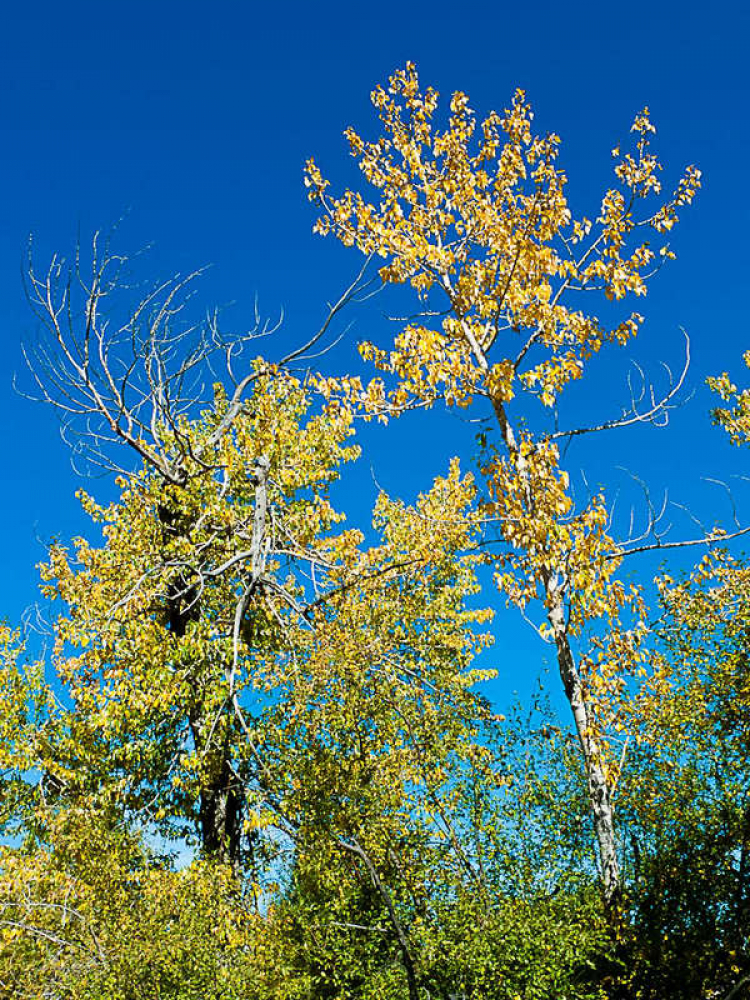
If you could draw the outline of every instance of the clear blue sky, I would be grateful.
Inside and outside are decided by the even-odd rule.
[[[591,456],[593,481],[609,479],[609,466],[626,465],[708,517],[725,509],[699,478],[750,471],[743,455],[732,453],[706,419],[709,396],[700,386],[706,374],[728,368],[741,375],[740,354],[750,346],[747,306],[748,160],[750,15],[745,4],[664,3],[626,7],[593,3],[423,3],[400,4],[172,2],[6,4],[0,41],[0,119],[3,137],[0,266],[3,365],[0,383],[0,421],[4,450],[1,531],[5,566],[0,583],[0,613],[14,622],[36,597],[36,564],[43,556],[41,540],[70,536],[85,529],[72,493],[77,486],[51,412],[14,396],[10,377],[20,366],[19,342],[35,330],[23,297],[20,272],[27,236],[33,232],[41,259],[130,210],[122,241],[131,250],[153,240],[152,271],[163,275],[209,262],[215,265],[204,286],[205,304],[236,302],[226,319],[239,325],[249,321],[256,292],[263,313],[286,312],[284,339],[292,343],[307,333],[356,265],[354,256],[311,235],[313,216],[301,183],[303,161],[311,154],[335,177],[349,170],[341,131],[349,124],[370,128],[369,91],[409,58],[418,64],[423,82],[468,92],[477,112],[505,106],[515,86],[525,87],[536,109],[538,127],[560,133],[574,207],[592,214],[609,175],[609,149],[626,134],[634,114],[648,103],[659,130],[659,150],[674,172],[694,160],[704,171],[705,188],[676,235],[677,262],[659,278],[643,309],[649,319],[641,340],[630,352],[654,372],[660,359],[679,360],[682,324],[693,336],[695,400],[678,413],[669,431],[625,435]],[[351,507],[360,518],[372,499],[371,465],[386,488],[410,496],[446,465],[448,450],[464,450],[472,431],[454,420],[438,439],[417,419],[387,434],[367,433],[367,456],[351,488]],[[605,366],[576,404],[604,418],[625,399],[617,365]],[[543,653],[519,637],[507,649],[534,667]],[[369,333],[360,323],[335,363],[348,364],[356,337]]]

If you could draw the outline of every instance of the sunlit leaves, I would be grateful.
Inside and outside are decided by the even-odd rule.
[[[655,129],[645,108],[633,121],[630,147],[613,149],[615,183],[603,193],[595,220],[574,217],[566,195],[567,175],[559,165],[560,137],[534,134],[532,108],[520,89],[502,114],[492,112],[479,123],[465,93],[455,92],[442,116],[434,89],[421,90],[415,66],[410,62],[371,95],[380,121],[380,136],[370,142],[350,127],[346,137],[366,183],[336,197],[315,161],[308,161],[305,178],[309,196],[320,212],[315,229],[382,261],[379,272],[383,283],[411,283],[421,311],[397,333],[389,350],[365,343],[359,350],[383,373],[367,387],[327,383],[324,391],[340,406],[385,420],[414,407],[484,405],[501,439],[482,464],[485,514],[498,528],[484,559],[494,567],[496,583],[525,614],[533,599],[542,603],[546,620],[537,629],[553,645],[588,771],[590,800],[601,850],[606,894],[617,892],[616,849],[609,798],[617,781],[617,764],[605,752],[608,732],[619,731],[618,712],[627,677],[642,669],[643,608],[638,588],[625,588],[615,577],[622,553],[611,536],[606,501],[601,492],[577,502],[544,411],[554,409],[570,384],[585,377],[588,361],[607,344],[620,346],[636,335],[644,319],[638,312],[620,313],[617,306],[624,299],[645,296],[650,278],[673,253],[659,238],[677,222],[678,209],[690,202],[700,184],[700,172],[690,166],[670,198],[662,199],[661,164],[650,145]],[[512,419],[521,396],[534,396],[544,407],[536,420],[528,406]],[[591,292],[599,292],[603,319],[593,311]]]
[[[351,127],[345,134],[365,179],[379,191],[379,202],[369,202],[361,192],[350,190],[335,198],[315,161],[308,161],[305,180],[311,199],[323,210],[315,228],[322,233],[332,232],[345,244],[385,259],[380,274],[385,282],[410,282],[423,300],[433,293],[447,294],[451,310],[434,337],[444,353],[453,341],[476,342],[485,350],[492,346],[515,363],[503,385],[489,391],[509,399],[519,354],[526,354],[519,333],[549,353],[544,401],[556,398],[570,377],[577,377],[577,363],[608,340],[620,341],[636,331],[633,325],[606,330],[592,313],[581,313],[572,303],[577,289],[601,288],[611,300],[644,293],[658,250],[636,235],[643,226],[658,233],[674,226],[678,208],[690,202],[700,184],[700,172],[690,166],[672,198],[654,207],[650,200],[659,195],[661,165],[649,146],[654,129],[646,109],[634,119],[635,149],[622,154],[616,149],[615,174],[621,186],[604,193],[595,229],[587,218],[573,219],[565,194],[566,174],[557,165],[560,141],[556,135],[534,136],[532,129],[533,114],[524,93],[518,90],[504,114],[490,113],[479,125],[464,93],[452,95],[446,127],[439,128],[438,95],[431,87],[422,93],[414,64],[408,64],[372,93],[383,131],[379,139],[367,142]],[[438,383],[449,401],[459,401],[487,388],[473,358],[450,352],[438,361],[447,371],[425,381],[434,390]],[[405,377],[403,356],[417,353],[431,369],[431,353],[417,350],[412,334],[405,333],[387,363],[415,395],[424,397],[424,384]]]

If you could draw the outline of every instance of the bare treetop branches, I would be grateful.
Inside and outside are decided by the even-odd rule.
[[[126,460],[122,466],[112,445],[126,445],[167,482],[184,484],[188,466],[212,468],[211,452],[239,414],[255,381],[265,372],[305,363],[315,347],[321,347],[333,320],[346,305],[365,294],[369,284],[364,267],[328,311],[323,323],[305,342],[272,363],[253,356],[257,344],[277,331],[281,324],[262,320],[256,311],[254,326],[242,333],[222,331],[216,311],[194,321],[188,307],[204,268],[154,284],[145,290],[132,276],[133,258],[111,249],[111,237],[93,237],[90,259],[84,262],[79,244],[71,264],[56,255],[45,272],[37,271],[30,249],[26,286],[28,300],[41,324],[41,337],[24,347],[24,356],[35,387],[25,395],[51,404],[61,417],[64,435],[74,453],[90,463],[120,472],[131,470]],[[228,400],[224,416],[197,451],[185,431],[185,422],[213,403],[213,388],[219,381]]]

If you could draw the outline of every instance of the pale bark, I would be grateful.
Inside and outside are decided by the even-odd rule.
[[[573,718],[575,728],[582,754],[587,781],[587,793],[598,849],[603,897],[608,907],[616,903],[620,890],[620,874],[611,791],[603,763],[601,748],[592,729],[589,710],[568,633],[563,595],[556,581],[565,577],[561,566],[557,573],[554,568],[541,570],[540,577],[546,596],[547,615],[555,645],[559,673]],[[517,473],[525,483],[525,503],[529,514],[533,516],[537,501],[528,482],[527,464],[519,449],[513,430],[501,401],[493,400],[493,408],[507,450],[514,461]]]
[[[608,906],[615,904],[620,892],[620,873],[611,792],[603,764],[601,749],[592,730],[587,703],[568,633],[563,596],[556,581],[564,578],[564,567],[540,570],[540,581],[544,587],[548,619],[552,628],[560,677],[571,711],[582,754],[587,781],[588,798],[598,849],[603,898]],[[493,398],[492,403],[494,414],[507,451],[524,486],[524,501],[528,515],[533,517],[538,504],[529,482],[528,465],[518,446],[514,431],[501,399]],[[489,367],[484,351],[473,335],[468,325],[464,323],[464,332],[475,359],[481,370],[488,374]]]
[[[552,628],[560,676],[571,711],[584,762],[587,780],[588,797],[599,854],[600,870],[604,900],[609,906],[615,902],[620,890],[620,872],[614,823],[614,815],[609,784],[603,765],[601,749],[592,731],[587,703],[566,628],[562,596],[551,585],[548,589],[548,619]]]

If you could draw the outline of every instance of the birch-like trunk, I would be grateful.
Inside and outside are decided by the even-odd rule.
[[[617,900],[620,890],[620,875],[611,792],[604,766],[601,748],[592,729],[585,694],[568,634],[563,595],[555,581],[563,577],[562,567],[559,573],[552,569],[542,571],[541,580],[546,594],[547,616],[551,627],[556,650],[559,673],[572,715],[583,758],[587,781],[588,798],[598,850],[603,897],[607,906],[612,906]],[[528,481],[527,465],[520,451],[502,402],[494,401],[494,411],[507,450],[514,462],[518,474],[525,482],[527,512],[533,516],[536,501]]]
[[[588,709],[580,677],[566,630],[564,608],[561,595],[552,587],[548,587],[548,619],[552,628],[556,649],[559,672],[571,711],[585,766],[589,804],[598,848],[602,886],[605,903],[609,906],[614,904],[619,894],[620,886],[620,874],[614,824],[614,817],[609,785],[603,763],[601,749],[591,729]]]

